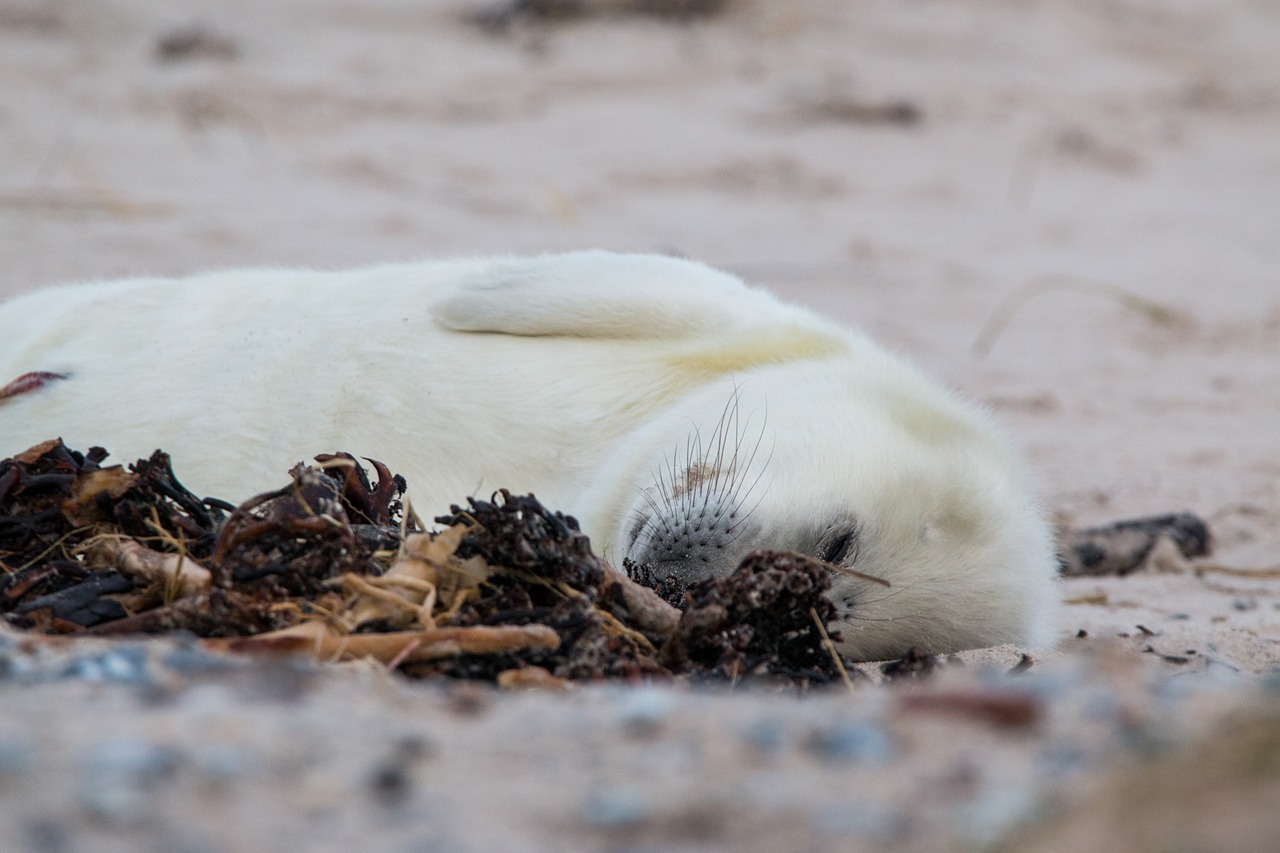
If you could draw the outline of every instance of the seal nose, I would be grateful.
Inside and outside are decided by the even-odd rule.
[[[673,575],[685,583],[730,573],[749,549],[750,536],[745,536],[747,523],[736,511],[710,504],[693,507],[677,505],[664,514],[652,516],[643,523],[629,551],[628,557],[637,564],[647,564],[662,576]]]

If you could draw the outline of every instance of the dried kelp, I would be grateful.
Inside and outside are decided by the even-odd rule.
[[[381,546],[398,543],[397,516],[403,484],[386,474],[376,488],[338,466],[322,470],[298,468],[290,485],[234,508],[222,501],[197,498],[176,479],[168,455],[160,451],[127,467],[102,465],[108,454],[99,447],[82,454],[53,439],[0,463],[0,610],[14,626],[67,633],[89,628],[101,633],[158,632],[185,629],[207,637],[247,635],[292,625],[302,616],[342,602],[326,584],[346,572],[379,573],[385,568],[372,558]],[[349,515],[360,517],[362,524],[351,525]]]
[[[68,632],[125,616],[121,604],[99,598],[132,590],[136,586],[109,566],[85,560],[79,549],[101,533],[121,534],[162,549],[167,546],[200,559],[213,551],[219,525],[229,507],[220,501],[197,499],[175,477],[167,455],[159,451],[126,470],[119,466],[101,467],[108,452],[96,446],[84,454],[67,448],[61,441],[52,439],[0,463],[0,605],[17,626]]]
[[[691,586],[685,593],[685,608],[676,631],[663,650],[662,661],[676,668],[687,667],[732,679],[761,672],[821,683],[841,677],[840,667],[825,640],[821,626],[833,620],[835,607],[825,595],[831,584],[830,568],[818,560],[793,553],[759,551],[750,553],[733,573],[723,578],[710,578]]]
[[[562,685],[574,680],[697,675],[735,680],[765,673],[806,685],[840,678],[841,664],[822,627],[835,613],[824,594],[831,581],[825,565],[796,554],[753,553],[733,575],[684,588],[656,585],[683,606],[683,614],[656,591],[625,576],[596,558],[574,519],[504,490],[437,519],[445,529],[427,534],[406,523],[401,499],[407,485],[379,462],[368,460],[378,479],[372,484],[354,457],[343,453],[316,457],[320,467],[297,466],[290,484],[234,507],[190,494],[175,478],[167,456],[159,452],[128,467],[102,465],[107,453],[99,448],[81,455],[54,440],[0,464],[0,550],[5,576],[0,584],[0,611],[10,623],[33,630],[106,634],[194,631],[216,650],[308,653],[322,660],[371,659],[415,677],[478,678],[508,685]]]

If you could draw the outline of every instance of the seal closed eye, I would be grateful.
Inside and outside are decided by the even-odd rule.
[[[852,566],[857,556],[859,540],[859,533],[857,527],[849,523],[832,523],[819,539],[813,555],[825,562],[843,566]]]

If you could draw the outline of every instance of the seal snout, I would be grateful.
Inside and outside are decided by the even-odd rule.
[[[640,564],[650,564],[662,575],[673,575],[685,582],[726,574],[736,567],[738,558],[748,550],[752,536],[745,536],[751,524],[748,514],[740,507],[709,502],[695,505],[677,503],[642,519],[633,530],[635,535],[628,551],[629,559]]]

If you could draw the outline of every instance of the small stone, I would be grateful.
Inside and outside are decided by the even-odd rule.
[[[162,659],[163,665],[178,675],[193,676],[222,673],[242,665],[228,656],[211,653],[194,644],[183,644],[169,652]]]
[[[117,827],[138,826],[146,821],[154,805],[154,789],[165,779],[173,774],[179,763],[179,754],[172,748],[148,742],[122,739],[104,741],[92,751],[80,781],[79,794],[80,807],[91,817]]]
[[[740,737],[747,746],[757,753],[764,755],[770,755],[779,751],[785,743],[785,732],[783,724],[777,719],[765,718],[754,722],[748,726],[740,733]]]
[[[881,844],[887,844],[904,839],[910,828],[910,822],[906,815],[884,808],[878,808],[870,804],[848,803],[840,806],[831,806],[821,809],[812,818],[815,830],[827,835],[852,835],[859,839]]]
[[[192,761],[195,771],[209,781],[218,784],[234,781],[244,776],[255,763],[255,757],[244,749],[230,745],[214,743],[203,747],[192,755]]]
[[[33,853],[60,853],[72,849],[72,836],[66,821],[50,818],[30,819],[24,823],[22,830],[27,850]]]
[[[603,788],[592,792],[587,798],[582,811],[583,822],[589,826],[602,829],[615,829],[636,826],[650,819],[654,810],[639,794],[615,788]]]
[[[32,744],[28,742],[15,740],[0,741],[0,777],[20,776],[28,772],[35,762],[35,750]]]
[[[846,721],[816,729],[811,734],[806,744],[810,751],[827,760],[856,763],[868,762],[879,764],[889,761],[895,753],[895,748],[888,734],[877,724],[860,721]]]
[[[158,780],[171,774],[178,766],[179,756],[176,750],[167,746],[139,740],[114,739],[102,742],[93,751],[89,764],[90,773],[127,775],[146,781]]]
[[[60,678],[77,679],[92,682],[106,682],[132,684],[149,684],[152,680],[149,670],[149,656],[146,650],[138,646],[126,646],[111,649],[102,653],[74,658],[65,665],[59,674]]]
[[[674,712],[676,705],[676,697],[669,691],[654,687],[640,687],[625,691],[618,709],[618,718],[625,731],[633,737],[652,737],[660,731]]]

